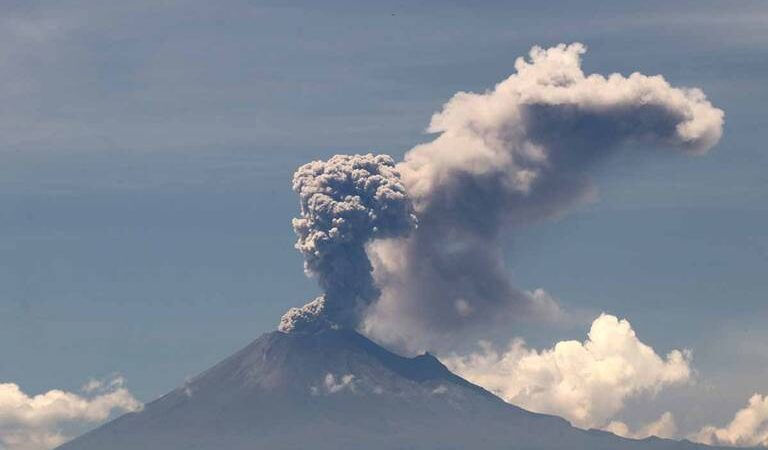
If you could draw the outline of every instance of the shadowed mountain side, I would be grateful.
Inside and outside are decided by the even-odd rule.
[[[386,450],[405,449],[606,450],[689,450],[711,448],[702,445],[653,438],[640,441],[623,439],[606,432],[576,430],[561,418],[532,413],[506,403],[487,391],[453,374],[434,357],[428,354],[413,358],[399,357],[355,332],[325,329],[312,334],[272,332],[264,335],[245,348],[176,390],[146,405],[144,411],[127,414],[62,446],[58,450],[248,450],[353,449]]]

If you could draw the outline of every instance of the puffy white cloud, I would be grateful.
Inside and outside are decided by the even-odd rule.
[[[715,145],[721,136],[724,113],[712,105],[700,90],[673,87],[660,75],[585,74],[580,63],[586,47],[578,43],[544,49],[534,46],[528,58],[517,58],[515,73],[483,93],[459,92],[433,116],[428,131],[439,135],[432,141],[414,147],[397,166],[419,220],[419,227],[408,238],[383,241],[371,247],[374,274],[383,294],[370,310],[364,327],[367,334],[385,342],[394,336],[410,342],[426,335],[438,336],[431,344],[467,329],[486,329],[490,322],[506,323],[517,316],[529,318],[537,313],[536,298],[515,285],[502,255],[502,238],[519,227],[566,213],[575,206],[594,197],[596,191],[589,175],[592,168],[621,149],[641,150],[660,148],[687,154],[702,154]]]
[[[62,425],[69,424],[94,423],[105,421],[113,411],[135,411],[142,408],[142,404],[135,399],[125,386],[122,378],[118,377],[107,382],[92,380],[85,385],[83,390],[86,396],[59,390],[52,390],[42,394],[31,396],[23,392],[18,385],[11,383],[0,383],[0,450],[46,450],[54,447],[69,439],[61,430]]]
[[[715,426],[705,426],[699,431],[689,436],[690,440],[712,445],[722,445],[746,447],[768,447],[768,396],[755,394],[750,398],[746,407],[738,411],[731,422],[726,426],[719,428]]]
[[[604,313],[593,322],[586,341],[560,341],[552,348],[539,351],[528,348],[522,340],[513,340],[505,350],[499,352],[489,343],[483,342],[479,352],[465,356],[455,356],[445,360],[449,367],[466,378],[496,393],[508,401],[532,411],[559,415],[581,428],[601,428],[623,408],[626,400],[640,395],[653,394],[667,386],[691,380],[690,354],[686,351],[673,350],[664,357],[659,356],[653,348],[639,340],[629,322]]]
[[[619,421],[612,421],[602,429],[623,437],[634,439],[644,439],[653,436],[664,438],[676,438],[678,430],[673,414],[670,412],[665,412],[656,420],[641,427],[633,432],[626,423]]]

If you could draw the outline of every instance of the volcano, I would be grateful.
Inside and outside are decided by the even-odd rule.
[[[452,373],[434,356],[427,354],[412,358],[399,357],[354,331],[326,328],[309,333],[268,332],[237,353],[168,394],[146,405],[142,411],[126,414],[58,448],[62,450],[336,450],[354,449],[381,450],[535,450],[688,450],[713,448],[689,442],[658,439],[629,440],[601,431],[575,429],[561,418],[530,412],[509,404],[487,391]]]

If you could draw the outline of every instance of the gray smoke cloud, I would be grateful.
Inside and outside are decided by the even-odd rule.
[[[381,341],[416,346],[421,342],[434,346],[429,337],[443,337],[516,317],[549,316],[558,308],[543,291],[527,292],[515,286],[501,252],[501,237],[520,227],[560,215],[596,194],[588,170],[619,150],[669,149],[687,154],[703,154],[718,142],[721,135],[724,112],[712,106],[700,90],[673,87],[661,76],[584,74],[580,59],[587,49],[580,43],[544,49],[533,47],[528,60],[519,57],[515,63],[516,73],[484,93],[459,92],[433,116],[428,131],[439,134],[436,139],[411,149],[397,166],[419,219],[419,228],[407,238],[374,243],[369,250],[374,263],[376,280],[382,291],[380,299],[368,311],[363,328],[367,334]]]
[[[405,236],[417,225],[411,204],[392,158],[386,155],[335,155],[327,161],[315,161],[300,167],[294,174],[293,189],[300,197],[300,217],[293,219],[293,227],[298,237],[295,247],[305,255],[305,271],[310,275],[316,277],[325,294],[301,308],[292,308],[281,319],[279,330],[286,332],[304,331],[324,326],[356,328],[368,306],[378,298],[380,293],[374,282],[371,263],[366,252],[366,245],[373,240]]]

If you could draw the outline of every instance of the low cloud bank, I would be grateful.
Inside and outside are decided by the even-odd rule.
[[[91,380],[83,388],[83,394],[54,390],[31,396],[23,392],[18,385],[11,383],[0,383],[0,450],[47,450],[62,444],[70,438],[62,430],[63,425],[92,424],[104,421],[114,412],[127,412],[140,410],[143,406],[125,387],[124,379],[119,377],[106,381]]]
[[[594,321],[585,341],[560,341],[551,348],[542,350],[531,349],[520,339],[513,340],[506,349],[496,350],[489,342],[481,343],[480,351],[466,356],[455,356],[445,360],[449,367],[464,377],[496,393],[509,402],[536,412],[559,415],[580,428],[603,428],[623,409],[626,400],[643,395],[653,395],[668,386],[689,382],[692,376],[691,355],[685,350],[673,350],[663,357],[637,337],[629,322],[604,313]],[[668,431],[670,427],[664,423],[648,429],[649,434],[661,429]],[[617,422],[612,429],[622,431]]]

